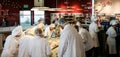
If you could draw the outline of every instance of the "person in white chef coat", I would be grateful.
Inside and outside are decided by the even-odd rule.
[[[19,40],[23,35],[22,27],[21,26],[17,26],[19,27],[14,28],[11,35],[8,36],[5,41],[4,47],[2,52],[1,57],[17,57],[18,55],[18,48],[19,44],[18,46]]]
[[[30,57],[28,50],[28,46],[30,42],[31,39],[33,39],[34,35],[31,31],[33,30],[30,28],[29,28],[25,31],[25,35],[20,39],[19,44],[19,48],[18,57]]]
[[[93,41],[91,37],[89,32],[84,28],[82,26],[81,22],[79,20],[76,24],[78,27],[78,31],[82,38],[83,42],[85,46],[84,45],[86,53],[86,57],[92,57],[92,51],[93,45]]]
[[[45,38],[51,38],[53,31],[54,33],[55,23],[54,25],[53,23],[49,25],[45,30],[44,34]]]
[[[77,31],[74,27],[74,26],[69,24],[63,17],[62,19],[60,19],[59,23],[60,25],[63,29],[60,36],[60,41],[58,49],[58,57],[85,57],[85,51],[83,45],[82,39],[80,35],[79,35]]]
[[[109,53],[111,57],[115,57],[116,53],[117,55],[116,48],[116,42],[115,37],[117,37],[116,29],[117,21],[115,20],[114,20],[110,21],[110,23],[111,27],[109,27],[106,33],[108,35],[107,40],[108,47],[109,49]]]
[[[49,57],[51,55],[51,51],[50,46],[47,40],[43,38],[42,34],[42,30],[39,28],[38,27],[35,31],[35,37],[30,41],[29,48],[28,47],[29,51],[30,57]]]
[[[94,49],[93,47],[94,53],[94,55],[92,56],[97,57],[98,57],[98,50],[99,44],[98,37],[98,33],[100,30],[99,29],[98,18],[96,17],[94,17],[93,21],[89,26],[89,32],[91,36],[92,40],[93,38],[94,47],[93,45]]]

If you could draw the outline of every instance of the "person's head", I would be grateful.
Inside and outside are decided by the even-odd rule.
[[[53,30],[55,28],[55,24],[50,24],[50,30]]]
[[[40,23],[44,23],[44,21],[40,19],[39,21],[38,19],[38,25]]]
[[[22,26],[17,26],[19,27],[14,28],[11,35],[12,35],[16,37],[21,37],[23,33],[22,28]]]
[[[115,28],[117,24],[117,21],[115,20],[111,20],[110,23],[111,26]]]
[[[69,23],[63,18],[62,17],[59,21],[59,25],[60,25],[63,30],[64,28],[64,26]]]
[[[32,30],[32,28],[29,28],[24,31],[25,33],[25,35],[29,35],[34,36],[34,34]]]
[[[40,28],[36,28],[35,31],[35,35],[42,37],[42,30]]]

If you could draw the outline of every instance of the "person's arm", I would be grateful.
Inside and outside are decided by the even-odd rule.
[[[58,57],[63,57],[64,54],[67,48],[68,43],[67,42],[67,36],[65,35],[60,37],[60,41],[58,49]]]
[[[100,31],[101,30],[97,27],[99,26],[95,26],[95,31],[96,33]]]
[[[18,52],[18,48],[19,46],[16,40],[14,38],[11,42],[10,47],[10,51],[12,55],[14,55]]]
[[[46,53],[48,57],[51,57],[52,52],[51,51],[49,43],[46,41]]]
[[[44,37],[47,38],[48,36],[48,28],[46,28],[44,33]]]

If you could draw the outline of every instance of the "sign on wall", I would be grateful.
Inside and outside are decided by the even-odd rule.
[[[39,6],[42,7],[44,6],[44,0],[34,0],[34,6],[37,7]]]

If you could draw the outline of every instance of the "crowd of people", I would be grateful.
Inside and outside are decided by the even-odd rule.
[[[61,28],[60,36],[60,40],[58,48],[58,57],[99,57],[98,50],[99,45],[98,35],[97,35],[100,30],[100,24],[98,24],[98,18],[95,17],[93,21],[89,26],[89,28],[88,30],[84,28],[83,27],[80,21],[79,20],[76,24],[72,24],[68,22],[64,18],[60,19],[58,23]],[[31,29],[31,28],[24,31],[23,32],[22,26],[17,26],[16,29],[15,27],[11,33],[6,39],[3,50],[1,56],[2,57],[51,57],[51,53],[52,54],[48,40],[45,38],[51,38],[52,32],[54,32],[55,25],[52,22],[45,30],[44,32],[43,28],[44,30],[44,25],[42,21],[38,21],[41,22],[36,27]],[[109,57],[115,57],[117,53],[116,48],[116,44],[115,37],[117,37],[116,29],[117,22],[116,20],[112,20],[111,22],[110,20],[110,25],[111,25],[106,32],[107,36],[107,40],[106,40],[108,45],[109,51]],[[77,28],[75,27],[76,25],[77,27]],[[43,35],[44,33],[44,37]]]

